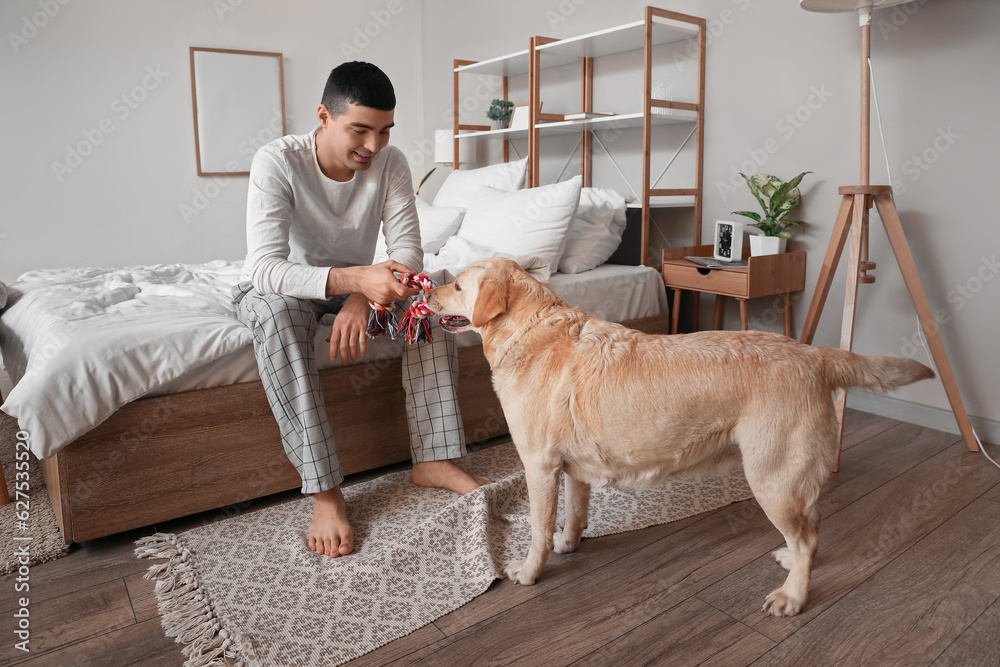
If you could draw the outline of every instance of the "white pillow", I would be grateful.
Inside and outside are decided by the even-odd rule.
[[[467,209],[479,188],[483,186],[489,186],[500,190],[511,191],[523,189],[527,165],[527,157],[517,161],[498,164],[476,169],[452,171],[436,194],[432,203],[435,207],[440,206],[458,207]]]
[[[560,272],[566,274],[580,273],[594,268],[606,262],[619,246],[626,224],[626,202],[624,197],[616,191],[608,189],[584,187],[581,191],[579,206],[567,234],[566,245],[558,266]]]
[[[432,255],[437,253],[449,238],[453,236],[461,224],[465,213],[465,209],[454,207],[437,207],[429,204],[419,197],[416,197],[416,204],[422,249],[425,255]],[[387,245],[383,230],[380,225],[373,263],[378,263],[387,259],[388,255]]]
[[[528,256],[538,257],[554,272],[565,247],[566,235],[580,200],[582,178],[578,176],[560,183],[510,192],[486,186],[479,189],[468,210],[456,236],[506,255],[523,257]]]
[[[465,209],[457,207],[445,206],[433,206],[417,196],[416,204],[422,247],[425,254],[436,254],[449,238],[457,232],[463,220],[465,213]]]

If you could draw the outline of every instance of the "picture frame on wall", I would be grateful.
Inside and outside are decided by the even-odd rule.
[[[197,47],[190,47],[190,58],[196,163],[198,176],[219,176],[248,175],[253,155],[259,147],[284,135],[286,131],[283,86],[283,58],[282,53]]]
[[[508,129],[513,130],[525,130],[529,129],[530,113],[529,104],[521,104],[513,106],[510,123]]]

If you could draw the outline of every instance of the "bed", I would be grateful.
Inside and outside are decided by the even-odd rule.
[[[0,350],[14,386],[0,408],[17,419],[40,463],[64,540],[79,542],[299,487],[298,474],[288,461],[256,370],[249,332],[234,317],[228,290],[239,278],[242,262],[218,260],[211,263],[32,271],[9,286],[9,302],[0,315]],[[653,268],[605,262],[619,250],[625,223],[624,198],[611,191],[580,187],[579,178],[540,188],[523,189],[523,164],[511,163],[451,175],[431,204],[417,199],[426,271],[435,282],[447,282],[464,264],[483,256],[511,256],[573,304],[594,315],[655,333],[667,333],[668,312],[662,280]],[[364,360],[347,366],[333,365],[327,359],[329,321],[317,330],[316,345],[325,400],[344,473],[349,475],[410,459],[397,342],[375,340]],[[468,443],[475,443],[505,434],[507,429],[477,334],[459,334],[459,398]]]

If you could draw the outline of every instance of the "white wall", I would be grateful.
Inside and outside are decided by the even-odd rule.
[[[61,4],[56,0],[8,0],[0,4],[3,162],[0,166],[0,280],[10,281],[25,270],[42,267],[199,261],[242,257],[246,178],[232,178],[198,215],[185,222],[179,209],[224,182],[195,176],[187,47],[208,46],[284,52],[289,132],[308,131],[328,70],[345,59],[369,59],[383,67],[394,81],[399,101],[392,141],[407,153],[416,179],[431,167],[427,140],[435,128],[450,126],[452,58],[483,59],[525,48],[529,34],[568,37],[642,18],[643,0],[473,0],[359,0],[355,2],[232,0],[107,0]],[[983,0],[929,0],[875,13],[872,51],[898,207],[933,308],[946,316],[940,327],[969,413],[1000,422],[1000,357],[994,349],[1000,304],[1000,281],[995,260],[1000,244],[991,182],[1000,136],[993,123],[1000,100],[994,69],[999,60],[1000,3]],[[794,245],[809,252],[807,290],[796,299],[794,323],[802,325],[839,203],[838,187],[858,182],[859,33],[854,16],[805,13],[793,0],[660,0],[659,6],[708,18],[712,33],[707,60],[704,227],[754,202],[737,182],[735,193],[727,187],[737,169],[789,176],[809,169],[799,216],[810,224]],[[871,256],[879,264],[877,284],[861,288],[855,351],[917,356],[916,321],[905,288],[875,216]],[[115,127],[82,163],[59,181],[52,167],[106,117]],[[844,279],[841,267],[816,338],[817,345],[838,345]],[[899,391],[896,397],[935,410],[949,407],[939,383],[927,382]],[[125,119],[111,105],[141,84],[149,66],[166,74]],[[755,327],[778,330],[780,321],[766,299],[750,304]],[[872,183],[887,181],[877,132],[873,136]],[[375,37],[346,58],[343,49],[367,30]],[[442,168],[425,187],[431,196],[445,176]],[[47,5],[60,8],[51,19],[38,14]],[[31,37],[12,45],[10,35],[24,32]],[[33,34],[24,21],[46,23]],[[729,309],[727,324],[737,326],[736,310]]]
[[[421,131],[420,4],[412,0],[266,2],[262,0],[94,0],[5,0],[0,6],[0,75],[4,92],[0,99],[4,158],[0,166],[0,280],[10,282],[26,270],[49,267],[191,262],[245,257],[246,179],[196,176],[188,47],[193,46],[283,52],[288,132],[305,133],[317,124],[315,114],[329,70],[347,59],[368,60],[382,66],[394,83],[398,99],[392,141],[422,162],[417,146]],[[78,148],[88,153],[68,174],[52,163],[67,164],[68,147]],[[101,121],[114,130],[100,133]]]

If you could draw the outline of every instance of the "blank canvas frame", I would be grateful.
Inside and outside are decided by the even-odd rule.
[[[190,52],[197,172],[199,176],[217,176],[248,175],[252,158],[257,148],[285,134],[285,113],[283,89],[283,59],[281,53],[191,47]]]

